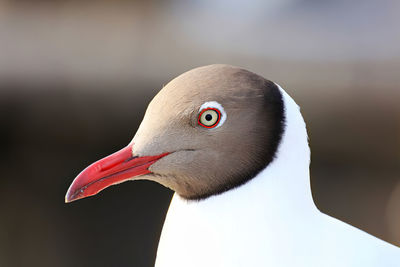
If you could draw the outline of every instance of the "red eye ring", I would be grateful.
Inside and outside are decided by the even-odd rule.
[[[198,124],[206,128],[212,128],[216,127],[219,123],[221,119],[221,114],[220,110],[219,110],[215,108],[207,108],[203,109],[200,113],[198,117]],[[213,124],[209,126],[206,125],[201,122],[201,118],[204,112],[208,111],[211,110],[215,111],[218,115],[217,121]]]

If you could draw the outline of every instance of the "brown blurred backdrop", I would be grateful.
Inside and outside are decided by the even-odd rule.
[[[217,0],[191,1],[176,0],[128,1],[42,1],[0,0],[0,266],[152,266],[162,224],[172,193],[158,184],[142,181],[128,183],[110,188],[97,196],[67,205],[63,203],[66,190],[74,177],[88,164],[126,145],[134,135],[148,103],[157,91],[172,78],[194,67],[214,63],[226,63],[244,67],[281,84],[300,105],[308,126],[312,151],[312,184],[315,201],[321,210],[400,247],[400,16],[400,2],[396,0],[323,0],[263,0],[239,1]]]

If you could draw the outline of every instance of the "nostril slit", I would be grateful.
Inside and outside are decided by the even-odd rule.
[[[124,161],[124,163],[129,162],[129,161],[134,159],[139,157],[137,156],[133,156],[129,158]]]

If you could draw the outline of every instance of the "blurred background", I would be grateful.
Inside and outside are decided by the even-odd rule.
[[[215,0],[191,1],[176,0],[126,1],[42,1],[0,0],[0,266],[152,266],[162,225],[172,192],[155,183],[139,181],[111,187],[97,196],[69,204],[64,204],[64,195],[73,178],[90,163],[123,147],[130,142],[144,114],[147,104],[160,88],[174,77],[194,67],[215,63],[225,63],[241,66],[278,83],[292,95],[301,107],[308,126],[312,151],[312,185],[315,202],[322,211],[400,247],[400,16],[400,2],[396,0],[323,0],[263,0],[241,1]]]

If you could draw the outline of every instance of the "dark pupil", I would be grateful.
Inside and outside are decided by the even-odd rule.
[[[208,121],[212,120],[212,115],[208,114],[205,116],[206,121],[207,120]]]

